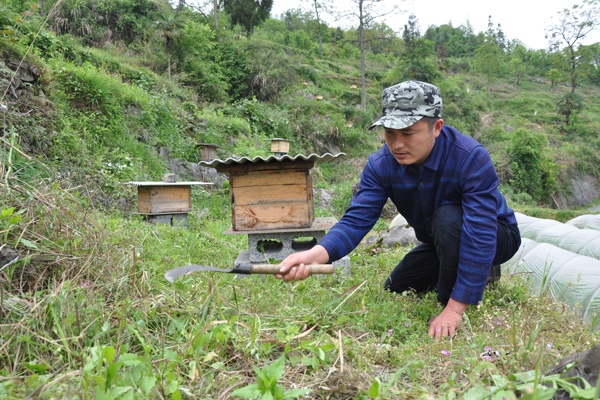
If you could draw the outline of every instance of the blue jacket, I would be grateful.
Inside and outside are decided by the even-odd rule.
[[[449,126],[443,126],[430,155],[418,171],[409,166],[399,164],[385,145],[377,152],[369,156],[368,162],[361,175],[360,186],[344,216],[319,243],[326,249],[332,262],[351,252],[372,228],[379,218],[383,207],[389,197],[414,230],[420,242],[432,243],[432,220],[434,212],[440,206],[450,204],[461,205],[463,209],[463,225],[460,247],[458,275],[451,298],[469,304],[477,304],[481,301],[496,249],[497,220],[517,224],[514,214],[497,188],[499,181],[489,154],[484,146]]]

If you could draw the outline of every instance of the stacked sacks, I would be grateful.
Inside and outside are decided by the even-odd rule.
[[[574,226],[581,229],[589,229],[596,230],[600,231],[600,215],[582,215],[571,220],[566,223],[567,224]]]
[[[600,304],[600,260],[568,251],[548,243],[538,243],[530,239],[524,238],[520,249],[511,260],[501,266],[506,273],[526,273],[531,285],[531,289],[534,294],[541,295],[548,293],[557,301],[566,303],[578,309],[585,321],[597,325],[600,329],[600,324],[595,324]]]
[[[587,216],[578,217],[564,224],[554,220],[534,218],[515,212],[522,237],[533,240],[539,243],[549,243],[568,251],[582,255],[593,257],[600,260],[600,230],[586,229],[582,217],[591,217]],[[585,219],[585,224],[589,226],[593,220]],[[600,217],[600,216],[590,216],[592,217]],[[600,228],[600,219],[598,219],[599,223]]]

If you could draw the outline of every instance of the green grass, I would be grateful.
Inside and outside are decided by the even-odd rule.
[[[190,263],[230,267],[238,253],[248,245],[244,236],[223,236],[230,223],[227,191],[194,191],[194,210],[207,209],[203,216],[191,214],[189,230],[151,226],[134,218],[94,210],[78,188],[68,191],[40,183],[1,193],[2,202],[22,210],[23,219],[9,233],[9,242],[21,235],[36,247],[28,264],[19,263],[1,279],[4,305],[0,355],[0,397],[21,399],[41,386],[45,397],[98,398],[119,392],[122,398],[189,398],[212,399],[256,380],[252,366],[264,367],[284,355],[286,370],[279,382],[287,391],[294,387],[311,389],[310,398],[365,398],[376,381],[382,382],[380,398],[416,398],[427,393],[435,397],[462,396],[474,387],[489,391],[491,373],[508,381],[511,374],[550,367],[564,355],[589,348],[596,338],[587,325],[571,323],[580,317],[552,300],[530,295],[523,275],[504,276],[497,288],[487,291],[480,306],[470,308],[454,340],[434,341],[427,336],[427,319],[438,310],[434,293],[398,295],[382,292],[382,282],[409,249],[359,248],[352,253],[352,276],[311,277],[307,281],[286,284],[271,277],[253,276],[242,279],[218,273],[183,278],[170,285],[163,277],[165,270]],[[487,346],[503,354],[491,362],[478,356]]]

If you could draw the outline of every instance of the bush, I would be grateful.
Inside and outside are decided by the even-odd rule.
[[[545,153],[544,149],[547,144],[547,140],[544,134],[526,130],[522,128],[517,128],[513,134],[509,148],[509,153],[512,164],[513,178],[510,182],[512,186],[516,189],[518,193],[524,192],[538,200],[547,200],[555,190],[556,186],[556,179],[558,167]]]

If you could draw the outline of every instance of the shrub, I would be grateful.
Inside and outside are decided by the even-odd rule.
[[[557,171],[559,167],[545,154],[544,149],[547,144],[547,140],[544,134],[526,130],[522,128],[517,128],[513,134],[509,148],[509,153],[512,164],[513,178],[510,182],[513,187],[519,192],[524,192],[529,194],[535,199],[543,200],[548,199],[555,190]]]

